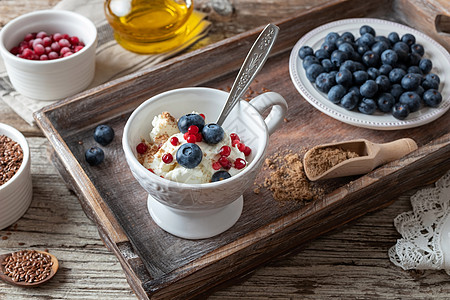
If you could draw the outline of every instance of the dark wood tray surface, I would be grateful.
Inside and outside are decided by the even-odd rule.
[[[404,4],[401,0],[391,5],[391,1],[336,1],[330,4],[304,13],[295,18],[279,22],[281,30],[274,52],[251,87],[255,92],[267,89],[278,92],[288,101],[289,111],[283,126],[271,136],[268,155],[289,149],[295,152],[326,142],[359,138],[365,138],[375,142],[386,142],[405,137],[411,137],[418,143],[419,149],[404,158],[381,167],[366,175],[326,181],[320,185],[326,192],[326,197],[306,205],[294,202],[276,202],[266,188],[256,195],[251,186],[244,194],[244,212],[234,227],[217,237],[196,241],[180,239],[165,232],[154,223],[148,213],[146,205],[146,193],[133,178],[123,156],[121,141],[124,124],[134,108],[153,95],[169,89],[185,86],[206,86],[225,89],[232,84],[236,71],[261,28],[234,37],[170,60],[151,69],[125,77],[43,109],[34,115],[37,122],[52,144],[53,159],[62,175],[78,195],[85,211],[97,224],[103,240],[121,261],[131,286],[140,298],[188,298],[205,293],[214,286],[246,273],[277,255],[284,253],[322,234],[370,211],[387,205],[401,193],[436,179],[450,169],[450,135],[449,130],[450,112],[430,124],[412,129],[392,131],[379,131],[355,127],[335,120],[316,110],[299,95],[289,77],[288,63],[291,48],[302,35],[314,27],[340,18],[369,16],[395,20],[417,28],[422,20],[391,13]],[[84,150],[95,144],[92,136],[93,128],[100,123],[107,123],[117,132],[113,143],[105,147],[106,161],[97,167],[90,167],[84,160]],[[436,39],[441,36],[432,27],[422,26],[421,30]],[[419,0],[416,7],[408,2],[408,10],[421,10]],[[446,48],[450,48],[450,38],[439,39]],[[258,183],[268,175],[267,170],[260,173]]]

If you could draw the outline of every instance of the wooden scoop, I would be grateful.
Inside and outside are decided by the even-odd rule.
[[[22,281],[14,281],[12,277],[11,277],[6,274],[7,272],[5,266],[3,263],[6,257],[8,257],[12,255],[12,253],[9,253],[0,255],[0,279],[1,279],[6,282],[15,285],[25,287],[33,287],[44,283],[51,279],[56,273],[58,269],[59,265],[57,258],[53,255],[49,253],[43,251],[39,251],[35,250],[36,252],[48,255],[50,256],[52,264],[50,271],[50,274],[45,277],[44,279],[37,281],[32,282]]]
[[[309,180],[314,181],[318,180],[355,175],[365,174],[371,171],[378,166],[393,161],[402,157],[418,148],[416,142],[409,138],[405,138],[383,144],[376,144],[364,139],[355,140],[336,143],[332,143],[315,146],[306,153],[303,159],[303,162],[305,173]],[[339,147],[339,148],[357,153],[359,157],[351,158],[341,162],[322,173],[314,176],[314,172],[311,171],[311,157],[315,150],[328,147]]]

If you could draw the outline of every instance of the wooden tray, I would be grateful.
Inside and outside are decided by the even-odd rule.
[[[444,7],[437,2],[437,6],[423,5],[422,1],[351,0],[334,2],[299,14],[294,18],[277,22],[281,30],[272,55],[251,88],[255,91],[268,89],[282,93],[290,106],[286,122],[270,139],[269,155],[288,149],[298,152],[303,149],[334,140],[365,138],[374,142],[385,142],[404,137],[411,137],[417,141],[420,149],[403,158],[383,166],[364,176],[325,181],[322,186],[326,192],[326,196],[307,205],[291,202],[281,204],[273,199],[270,192],[264,189],[257,195],[250,186],[244,195],[244,211],[236,225],[219,236],[204,240],[194,241],[177,238],[163,231],[151,220],[146,207],[146,193],[133,178],[124,158],[121,146],[121,138],[125,122],[134,108],[150,97],[163,91],[179,87],[194,86],[207,86],[225,89],[231,84],[243,59],[262,28],[258,28],[172,59],[153,68],[124,77],[42,109],[35,114],[36,121],[52,145],[53,159],[62,175],[78,196],[85,212],[97,225],[101,236],[108,248],[115,253],[122,265],[131,286],[140,299],[190,298],[207,294],[214,288],[245,274],[276,256],[297,248],[312,239],[368,212],[385,206],[407,190],[436,180],[450,168],[450,137],[449,128],[450,112],[430,124],[418,128],[386,132],[360,128],[345,124],[324,115],[302,99],[289,78],[288,64],[290,51],[298,39],[313,28],[337,19],[356,17],[377,17],[393,20],[419,29],[450,49],[450,38],[436,32],[435,23]],[[84,150],[95,144],[92,135],[94,126],[105,122],[114,128],[116,136],[112,144],[104,147],[106,158],[105,163],[92,168],[84,161]],[[269,174],[264,170],[259,177],[260,182]]]

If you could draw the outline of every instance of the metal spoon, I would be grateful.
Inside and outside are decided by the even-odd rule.
[[[373,143],[364,139],[348,141],[336,143],[332,143],[315,146],[304,154],[303,162],[305,173],[309,180],[313,181],[332,178],[364,174],[369,172],[378,166],[393,161],[402,157],[418,148],[416,142],[409,138],[405,138],[383,144],[379,144]],[[358,157],[348,159],[332,167],[321,174],[315,175],[311,169],[312,155],[318,148],[337,147],[357,153]]]
[[[227,100],[218,119],[217,124],[221,126],[228,115],[244,93],[248,88],[251,83],[266,61],[273,45],[278,35],[279,29],[276,25],[268,24],[261,33],[250,50],[235,80],[231,89]]]
[[[52,264],[50,271],[50,274],[45,277],[44,279],[37,281],[32,282],[22,281],[14,281],[11,277],[7,275],[7,273],[5,269],[5,265],[3,265],[5,258],[12,255],[12,253],[9,253],[0,255],[0,279],[1,279],[6,282],[14,285],[26,287],[31,287],[39,285],[46,282],[52,278],[56,273],[59,267],[59,263],[56,257],[53,255],[47,252],[41,251],[37,251],[36,249],[36,252],[42,253],[50,256]]]

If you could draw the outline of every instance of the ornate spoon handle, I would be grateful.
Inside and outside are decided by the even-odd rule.
[[[248,54],[234,82],[227,100],[218,119],[217,124],[221,126],[228,115],[244,93],[248,88],[251,83],[266,61],[280,29],[276,25],[268,24],[261,33],[253,45]]]

